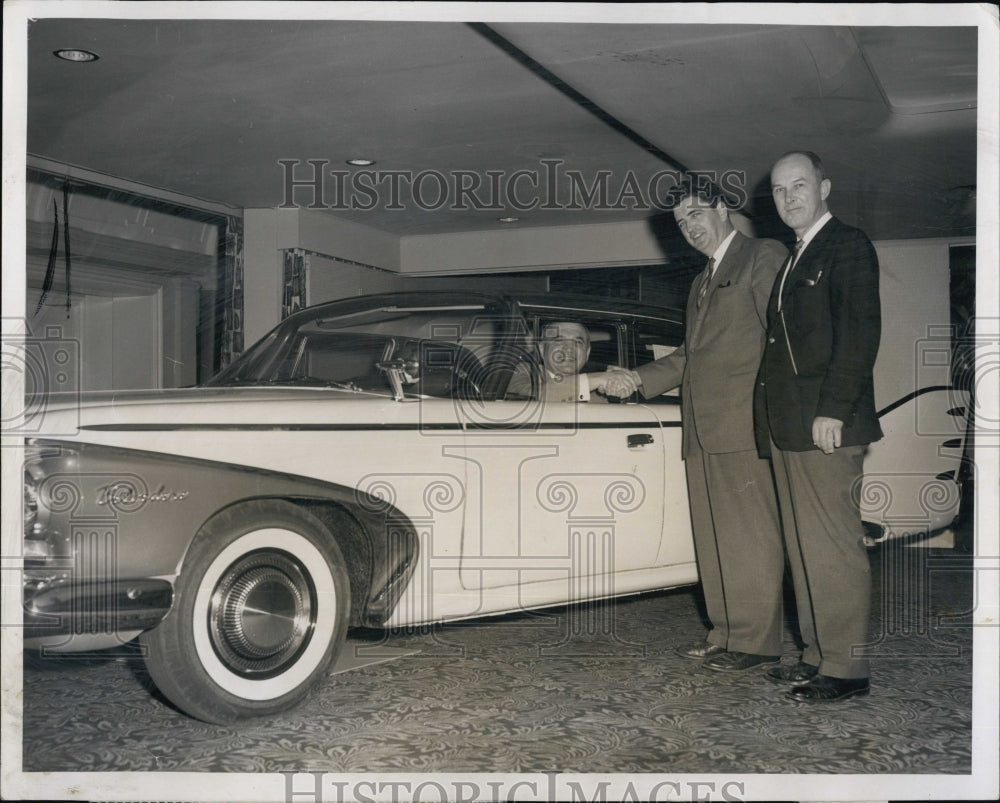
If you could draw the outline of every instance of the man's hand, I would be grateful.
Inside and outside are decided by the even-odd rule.
[[[812,436],[814,444],[826,454],[831,454],[835,448],[840,447],[843,422],[837,419],[826,417],[816,417],[813,422],[812,429]]]
[[[606,395],[621,398],[626,398],[632,395],[642,383],[636,372],[615,366],[609,366],[604,373],[598,373],[587,375],[591,382],[591,387]]]

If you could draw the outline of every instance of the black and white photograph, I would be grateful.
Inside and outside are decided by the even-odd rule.
[[[11,0],[4,4],[2,523],[2,790],[3,799],[311,802],[996,800],[1000,793],[1000,222],[1000,27],[995,4],[172,2]]]

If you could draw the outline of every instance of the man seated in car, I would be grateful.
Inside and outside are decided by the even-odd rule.
[[[521,362],[514,370],[507,389],[507,398],[536,398],[549,402],[607,402],[606,398],[590,391],[602,390],[604,386],[604,374],[580,374],[590,355],[590,336],[586,326],[575,322],[553,322],[544,326],[539,344],[542,361],[541,367]]]

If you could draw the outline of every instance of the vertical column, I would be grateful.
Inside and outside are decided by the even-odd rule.
[[[222,296],[223,302],[222,341],[220,350],[219,369],[226,367],[242,352],[246,345],[244,338],[244,223],[241,217],[229,216],[226,221],[223,237],[224,250],[220,256],[223,263],[222,278],[222,285],[217,292]]]
[[[249,346],[258,340],[279,322],[283,290],[283,249],[297,246],[298,209],[245,209],[244,214],[244,345]]]
[[[281,320],[303,308],[309,304],[307,289],[309,284],[310,262],[310,253],[300,248],[283,249],[282,264],[282,281]]]

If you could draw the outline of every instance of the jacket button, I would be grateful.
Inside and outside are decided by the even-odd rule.
[[[774,337],[770,337],[768,340],[769,343],[772,344],[776,342]]]

